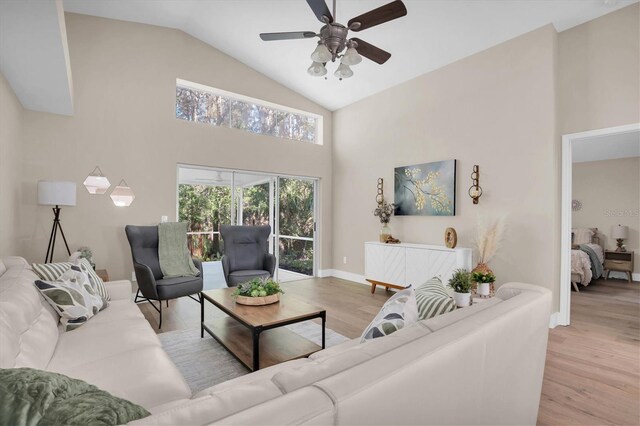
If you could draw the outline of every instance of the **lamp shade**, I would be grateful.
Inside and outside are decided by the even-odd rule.
[[[325,63],[329,61],[333,58],[333,55],[326,45],[319,43],[314,51],[311,55],[311,58],[314,62]]]
[[[61,206],[76,206],[76,182],[60,181],[52,181],[40,180],[38,183],[38,205]]]
[[[627,239],[629,234],[629,231],[628,226],[619,225],[615,225],[612,229],[612,238],[615,239]]]
[[[314,61],[310,67],[309,67],[307,71],[310,75],[319,77],[323,76],[327,74],[327,71],[323,63],[315,62]]]

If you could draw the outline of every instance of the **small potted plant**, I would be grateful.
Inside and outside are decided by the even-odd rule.
[[[456,269],[447,284],[454,290],[454,301],[458,307],[465,307],[470,306],[472,282],[470,272],[465,269]]]
[[[496,278],[492,271],[486,271],[488,272],[478,271],[472,272],[472,281],[477,283],[477,295],[481,297],[489,297],[491,290],[491,285],[495,282]]]
[[[247,282],[238,285],[237,289],[230,295],[236,299],[236,303],[246,305],[265,305],[275,303],[279,301],[279,294],[284,293],[277,282],[270,278],[266,279],[262,278],[255,278]]]

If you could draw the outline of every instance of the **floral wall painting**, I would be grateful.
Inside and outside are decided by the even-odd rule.
[[[441,161],[395,168],[395,181],[394,186],[395,192],[394,203],[396,207],[395,215],[447,216],[455,216],[456,160]]]

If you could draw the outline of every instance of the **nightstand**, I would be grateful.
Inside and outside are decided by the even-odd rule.
[[[604,258],[605,279],[608,279],[610,271],[616,271],[625,272],[628,276],[628,281],[631,282],[634,265],[634,252],[632,251],[623,252],[615,251],[605,251]]]
[[[108,282],[109,281],[109,277],[108,273],[106,269],[98,269],[94,271],[96,272],[96,273],[104,282]]]

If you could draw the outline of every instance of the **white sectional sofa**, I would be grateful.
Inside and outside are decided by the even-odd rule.
[[[132,424],[182,425],[229,424],[247,425],[282,424],[441,424],[536,424],[546,352],[551,295],[547,289],[526,284],[512,283],[503,285],[492,300],[412,325],[391,335],[362,344],[356,339],[314,354],[310,357],[273,366],[212,387],[192,396],[184,380],[162,349],[155,334],[130,299],[130,283],[126,281],[107,283],[112,299],[111,305],[79,329],[64,333],[57,329],[57,316],[40,297],[31,282],[36,278],[23,259],[11,258],[0,261],[0,368],[25,366],[54,371],[85,380],[103,389],[144,406],[153,414]]]

